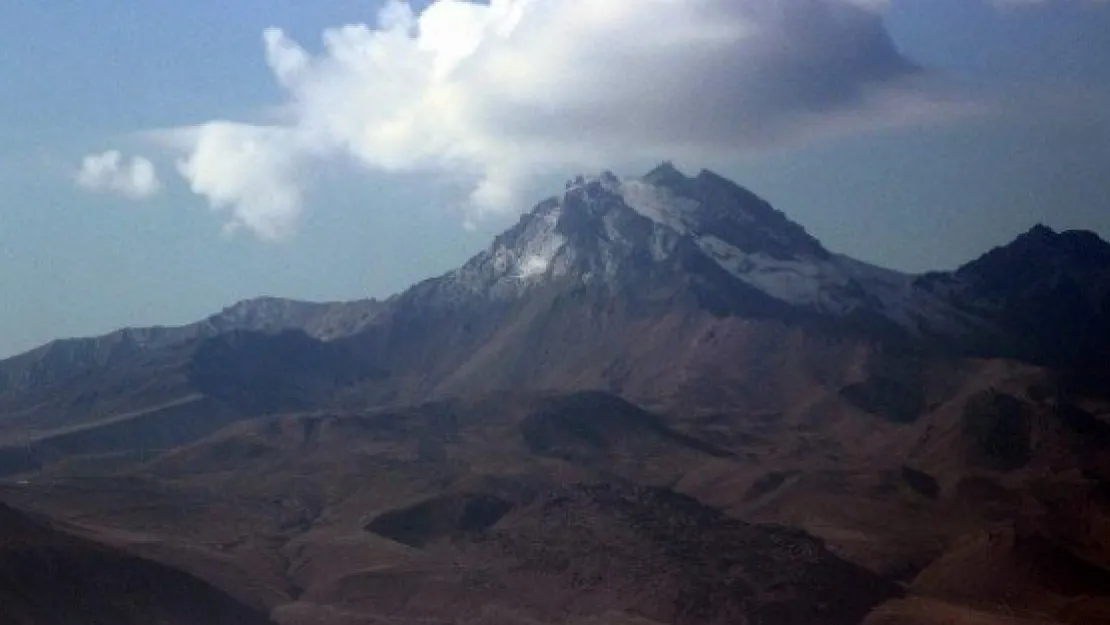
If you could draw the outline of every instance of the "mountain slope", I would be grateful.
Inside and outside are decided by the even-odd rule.
[[[1110,245],[1091,232],[1081,231],[1056,232],[1039,224],[1009,244],[995,249],[949,274],[922,278],[922,284],[948,291],[950,300],[969,313],[992,320],[1000,335],[996,349],[1000,354],[1073,367],[1106,366],[1110,361]]]
[[[240,604],[200,580],[165,566],[138,558],[118,550],[66,534],[0,503],[0,621],[6,625],[70,625],[77,623],[124,625],[146,625],[150,623],[169,625],[265,625],[271,622],[265,616]]]
[[[1019,523],[1042,518],[1032,531],[1049,539],[1066,572],[1083,571],[1076,558],[1105,569],[1109,550],[1105,485],[1110,468],[1094,417],[1055,411],[1051,394],[1025,392],[1046,381],[1039,368],[1004,362],[912,363],[903,355],[882,354],[846,377],[884,373],[922,391],[924,411],[912,421],[877,404],[868,413],[836,399],[819,367],[791,382],[786,367],[762,393],[765,409],[706,410],[682,405],[667,413],[652,412],[606,393],[491,395],[380,409],[321,410],[245,421],[118,475],[96,479],[56,472],[4,490],[9,501],[128,538],[132,549],[213,581],[242,601],[264,604],[283,623],[345,623],[418,618],[447,623],[558,622],[626,609],[657,622],[735,622],[786,607],[777,602],[789,597],[797,623],[851,622],[902,583],[933,602],[941,623],[945,605],[973,606],[987,614],[997,609],[998,586],[1024,576],[1029,554],[990,559],[977,540],[987,532],[1025,532]],[[1079,606],[1068,602],[1091,587],[1033,571],[1014,614],[1050,614],[1062,623],[1100,622],[1064,616],[1100,614],[1097,596]],[[987,391],[1015,398],[1034,417],[1016,425],[1030,428],[1029,460],[1020,466],[996,464],[997,453],[1009,454],[1006,400],[982,402]],[[731,562],[733,541],[766,560]],[[845,602],[822,599],[830,588]],[[959,583],[974,571],[976,585]]]
[[[569,395],[491,396],[392,409],[291,415],[240,423],[208,439],[158,458],[135,473],[100,480],[56,478],[37,480],[4,492],[11,501],[133,541],[130,547],[188,571],[209,573],[227,593],[271,608],[282,622],[500,622],[558,623],[623,611],[663,623],[777,622],[806,624],[855,623],[869,608],[899,593],[894,583],[832,553],[821,541],[802,531],[743,522],[666,487],[705,468],[742,466],[745,461],[719,446],[676,429],[670,420],[605,393],[577,393]]]
[[[860,334],[981,355],[1083,362],[1104,360],[1110,290],[1110,245],[1088,232],[1056,233],[1042,226],[952,272],[913,276],[880,268],[829,251],[803,229],[753,193],[705,169],[690,178],[666,162],[641,178],[620,178],[609,172],[571,180],[562,194],[543,201],[461,268],[424,282],[387,301],[318,304],[266,298],[242,302],[196,324],[175,328],[126,329],[100,338],[59,341],[0,363],[0,395],[30,392],[133,361],[135,357],[230,331],[274,332],[296,328],[321,341],[351,336],[387,323],[404,326],[413,315],[412,325],[457,324],[469,331],[479,315],[490,326],[512,316],[513,303],[550,294],[568,295],[593,290],[603,297],[638,297],[646,315],[681,303],[720,316],[811,322]],[[409,340],[403,326],[391,341]]]
[[[1036,230],[952,273],[912,276],[882,269],[829,251],[798,225],[747,190],[707,170],[689,177],[666,163],[641,178],[620,178],[608,172],[570,181],[561,195],[544,200],[459,269],[423,282],[386,301],[316,304],[264,299],[241,303],[197,324],[178,328],[124,330],[101,338],[58,342],[0,363],[0,447],[0,459],[17,468],[36,466],[23,447],[80,428],[147,428],[143,423],[204,418],[168,442],[183,443],[240,417],[330,403],[379,404],[509,389],[609,389],[651,404],[758,406],[790,375],[833,375],[826,389],[835,393],[852,384],[844,398],[861,406],[914,395],[884,379],[860,380],[845,374],[874,354],[890,349],[909,353],[1000,356],[1054,363],[1105,363],[1110,357],[1106,302],[1110,287],[1110,245],[1089,234]],[[166,415],[156,408],[200,400],[196,411]],[[153,413],[137,426],[125,417]],[[904,408],[911,416],[921,408],[912,400]]]
[[[432,550],[413,567],[413,580],[395,600],[401,614],[437,616],[436,611],[446,609],[441,618],[456,618],[496,606],[548,622],[561,614],[596,614],[606,610],[631,613],[659,622],[682,624],[713,623],[849,624],[858,622],[872,607],[898,594],[897,586],[829,554],[820,542],[801,532],[742,523],[665,489],[620,487],[612,485],[582,485],[545,492],[526,503],[505,502],[507,510],[489,529]],[[467,562],[474,572],[455,581],[448,562]],[[309,595],[324,598],[327,591]]]
[[[124,364],[141,356],[189,342],[237,330],[271,333],[298,328],[314,338],[327,339],[354,333],[369,323],[385,304],[373,299],[348,302],[318,303],[263,297],[237,303],[199,322],[178,327],[127,328],[100,337],[59,340],[0,362],[0,394],[29,392],[74,379],[92,372]]]

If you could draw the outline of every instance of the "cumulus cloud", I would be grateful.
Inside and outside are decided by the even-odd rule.
[[[78,186],[90,191],[115,193],[131,199],[137,200],[150,198],[162,190],[162,186],[153,163],[145,157],[135,156],[126,161],[118,150],[110,150],[97,154],[91,154],[83,158],[74,179]]]
[[[185,154],[177,167],[195,192],[230,215],[230,222],[268,238],[282,238],[294,229],[312,165],[341,157],[373,170],[445,172],[472,177],[467,218],[525,207],[519,189],[539,172],[576,168],[618,167],[625,162],[668,158],[706,162],[751,150],[887,124],[900,124],[935,116],[949,106],[918,84],[919,68],[898,51],[882,25],[882,0],[494,0],[487,5],[458,0],[437,0],[421,11],[395,0],[384,6],[374,24],[353,24],[324,31],[321,49],[312,52],[275,27],[263,34],[267,64],[288,98],[282,105],[284,123],[272,125],[213,122],[169,133]]]
[[[189,155],[178,163],[178,171],[187,180],[192,191],[207,198],[213,209],[231,212],[226,229],[231,231],[244,227],[265,239],[278,240],[291,235],[302,207],[302,181],[297,170],[304,157],[294,139],[295,133],[290,129],[252,126],[227,122],[211,122],[178,133],[179,139],[191,146]]]

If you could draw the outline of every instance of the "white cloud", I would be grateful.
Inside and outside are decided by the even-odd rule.
[[[124,160],[120,152],[116,150],[110,150],[97,154],[91,154],[83,158],[74,180],[79,187],[91,191],[116,193],[128,198],[138,200],[152,197],[162,190],[162,186],[153,163],[145,157],[135,156],[128,161]]]
[[[437,0],[420,13],[398,0],[387,3],[374,25],[353,24],[324,31],[322,49],[311,53],[279,29],[268,29],[263,36],[268,65],[287,95],[284,126],[213,122],[171,133],[186,155],[178,167],[194,192],[206,197],[215,209],[230,211],[232,226],[245,226],[264,238],[280,238],[291,233],[302,208],[307,166],[340,157],[374,170],[464,173],[473,179],[468,219],[492,212],[527,208],[518,191],[535,173],[570,168],[616,168],[631,161],[668,158],[706,162],[792,141],[927,118],[947,111],[948,104],[920,87],[918,67],[900,55],[886,33],[880,13],[884,0],[494,0],[488,5],[455,0]]]
[[[190,155],[178,162],[178,171],[188,181],[192,192],[206,197],[214,210],[230,211],[227,230],[247,228],[262,238],[274,240],[283,239],[292,233],[302,207],[302,187],[305,182],[299,169],[303,156],[294,140],[295,132],[290,129],[259,127],[229,122],[211,122],[179,133],[190,146]]]

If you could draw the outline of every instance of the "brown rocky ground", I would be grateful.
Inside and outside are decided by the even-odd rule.
[[[0,623],[7,625],[71,625],[76,623],[99,625],[146,625],[153,622],[171,625],[263,625],[270,623],[264,613],[244,606],[202,580],[161,564],[134,556],[115,548],[74,536],[54,526],[49,521],[32,518],[0,504]]]
[[[187,571],[284,623],[671,623],[852,623],[874,607],[867,623],[1090,623],[1106,617],[1110,536],[1100,396],[1074,393],[1063,403],[1037,390],[1046,381],[1041,370],[997,361],[962,362],[964,369],[867,365],[865,358],[857,378],[867,381],[869,366],[921,391],[921,413],[910,419],[884,405],[822,388],[798,375],[770,377],[776,390],[791,388],[779,411],[667,409],[652,413],[606,393],[495,395],[392,409],[319,411],[240,422],[203,441],[99,478],[75,477],[64,466],[1,491],[5,500],[64,520],[93,538]]]

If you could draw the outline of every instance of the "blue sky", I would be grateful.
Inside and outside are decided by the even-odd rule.
[[[1110,7],[1065,0],[1008,8],[977,0],[893,0],[880,18],[895,46],[881,62],[909,60],[925,68],[931,87],[890,93],[898,98],[853,112],[853,98],[835,102],[741,67],[731,68],[744,86],[766,87],[773,96],[720,123],[767,128],[767,136],[744,130],[722,145],[691,140],[674,108],[643,109],[611,91],[644,86],[610,78],[604,48],[564,44],[588,18],[547,21],[559,37],[517,50],[522,58],[596,59],[596,81],[565,75],[566,67],[550,61],[531,70],[549,81],[509,83],[512,98],[468,84],[467,105],[481,109],[465,127],[416,120],[401,143],[349,143],[327,124],[366,120],[320,113],[321,84],[387,112],[404,109],[424,85],[408,83],[412,65],[401,64],[361,85],[321,62],[280,84],[273,67],[301,51],[321,60],[320,33],[346,23],[376,24],[380,4],[356,0],[243,0],[234,3],[107,0],[67,3],[11,0],[0,6],[0,71],[6,96],[0,99],[0,284],[0,354],[13,353],[57,337],[95,334],[126,325],[175,324],[199,318],[237,300],[262,294],[314,299],[384,296],[460,263],[570,174],[602,165],[632,175],[669,156],[685,168],[713,167],[766,197],[834,249],[894,268],[914,271],[955,266],[1039,222],[1110,235],[1110,201],[1104,174],[1110,163]],[[605,101],[645,120],[645,141],[619,129],[552,146],[558,157],[512,152],[531,167],[506,169],[508,147],[545,145],[535,119],[517,115],[509,104],[544,93],[549,83],[569,92],[567,105],[580,112],[582,102]],[[274,158],[297,152],[287,168],[243,169],[214,143],[213,160],[180,145],[188,127],[215,120],[243,121],[250,133],[273,125],[283,131]],[[109,150],[150,159],[157,170],[159,190],[132,195],[74,184],[83,157]],[[290,214],[280,219],[264,211],[233,174],[296,176]],[[696,27],[706,15],[607,15],[597,10],[600,32],[637,39],[623,24],[650,26],[655,18]],[[790,76],[822,47],[799,41],[785,55],[767,56],[752,43],[736,50]],[[854,68],[821,66],[834,94],[875,78],[871,61]],[[858,113],[812,124],[815,131],[792,136],[802,117],[785,115],[794,108]],[[796,22],[728,14],[789,38]],[[685,67],[679,53],[644,48],[642,57],[671,69]],[[550,114],[567,123],[562,136],[611,112],[563,117],[556,103]],[[263,31],[274,25],[285,33],[268,55],[263,47]],[[492,68],[505,51],[489,45],[476,54]],[[177,174],[175,161],[189,160],[197,166],[190,181]],[[445,152],[464,153],[458,171],[443,165]],[[849,36],[870,36],[874,27],[865,19]],[[901,110],[916,106],[931,114],[905,120]],[[290,123],[288,105],[295,100],[308,104]],[[471,128],[496,117],[498,133]],[[328,139],[306,146],[303,137],[319,137],[327,125]],[[209,205],[217,195],[229,200],[218,212]],[[442,132],[453,140],[432,150]],[[859,120],[894,119],[872,127]],[[604,163],[580,156],[601,153]],[[584,95],[600,83],[606,92]]]

